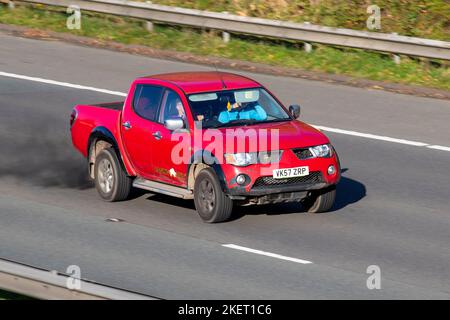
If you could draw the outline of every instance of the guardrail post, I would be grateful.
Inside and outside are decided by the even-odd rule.
[[[222,38],[224,43],[228,43],[230,40],[230,33],[223,31],[222,34]]]
[[[305,42],[304,45],[304,51],[308,53],[312,52],[312,45],[309,43]]]
[[[226,32],[227,31],[222,31],[222,39],[224,43],[229,43],[230,39],[230,33]],[[229,14],[229,12],[227,11],[222,11],[223,14]]]
[[[393,59],[394,63],[398,65],[399,64],[401,63],[401,59],[399,55],[395,53],[393,53]],[[391,34],[395,35],[399,35],[398,34],[397,32],[395,32]]]
[[[154,26],[153,22],[149,21],[146,21],[146,27],[147,31],[152,32],[154,31]]]
[[[307,42],[305,42],[304,45],[304,51],[307,53],[311,53],[313,48],[312,49],[312,44]],[[302,24],[309,25],[310,25],[310,22],[306,21]]]
[[[401,63],[401,59],[399,55],[395,54],[393,54],[393,59],[395,64],[397,64],[397,65]]]

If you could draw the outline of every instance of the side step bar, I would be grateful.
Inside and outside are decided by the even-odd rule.
[[[134,187],[154,192],[165,194],[167,195],[185,199],[193,199],[193,192],[187,189],[166,184],[140,178],[136,178],[133,183],[133,187]]]

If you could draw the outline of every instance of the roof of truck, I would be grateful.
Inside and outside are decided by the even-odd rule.
[[[153,75],[145,77],[143,78],[160,80],[169,82],[178,86],[187,94],[216,91],[224,90],[241,89],[261,86],[258,82],[241,75],[231,73],[211,71],[213,72],[189,72],[169,73]]]

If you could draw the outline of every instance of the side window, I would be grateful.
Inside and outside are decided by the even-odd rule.
[[[137,85],[135,91],[133,103],[133,107],[135,112],[142,117],[151,121],[155,121],[159,106],[160,105],[164,89],[160,87],[148,85]]]
[[[165,93],[158,121],[163,124],[165,120],[177,117],[181,117],[186,123],[186,114],[181,99],[177,93],[171,90],[167,89]]]

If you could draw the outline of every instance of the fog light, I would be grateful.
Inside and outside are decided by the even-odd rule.
[[[336,169],[334,165],[330,165],[327,170],[328,174],[331,175],[335,174],[336,173]]]
[[[237,176],[236,179],[237,184],[241,185],[245,184],[246,180],[246,179],[245,175],[241,174]]]

